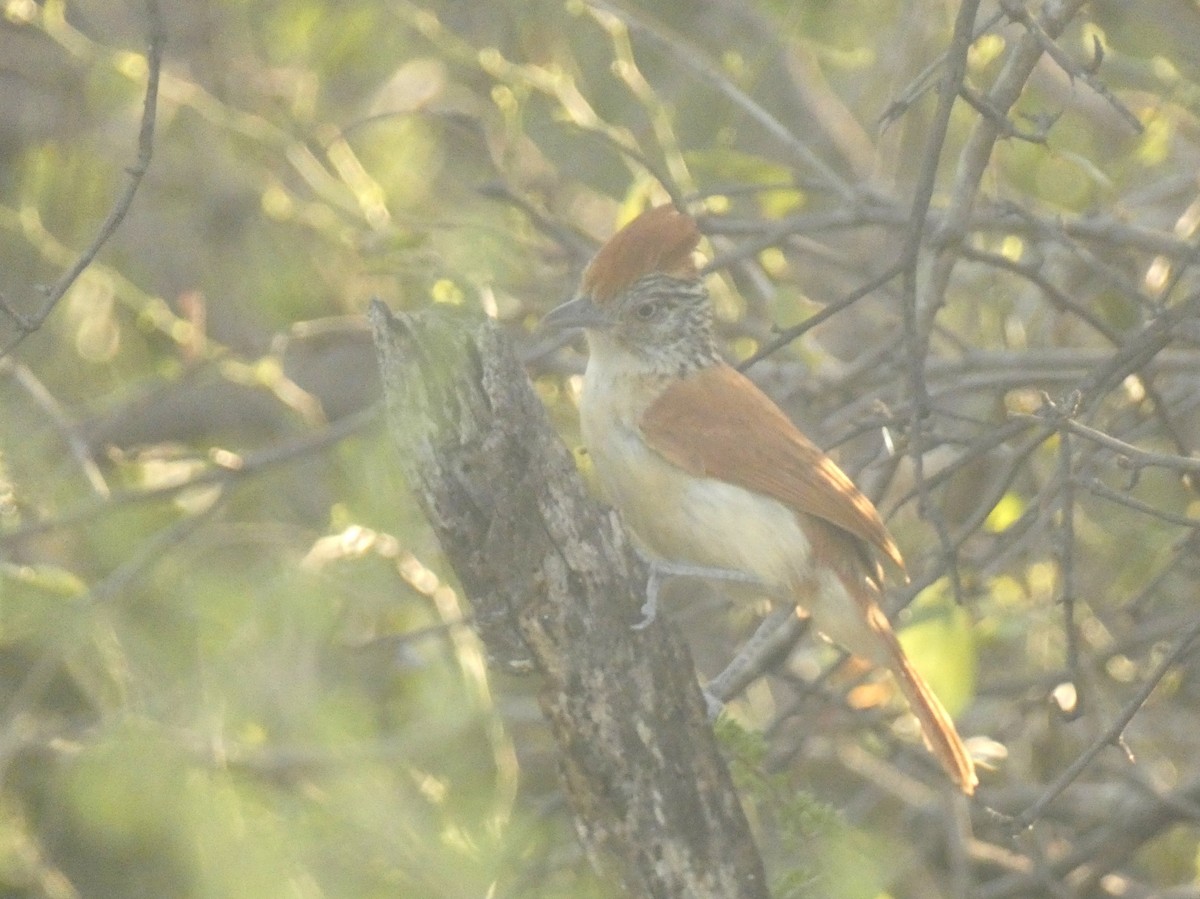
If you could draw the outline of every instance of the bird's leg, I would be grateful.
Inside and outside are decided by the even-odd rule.
[[[752,586],[769,594],[773,592],[770,587],[754,576],[738,570],[696,565],[671,561],[650,557],[638,551],[650,569],[646,590],[646,600],[641,609],[643,619],[633,626],[635,630],[645,629],[657,616],[658,597],[662,583],[666,578],[683,577],[707,580],[719,580]]]

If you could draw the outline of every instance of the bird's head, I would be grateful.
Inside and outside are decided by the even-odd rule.
[[[543,320],[544,328],[585,328],[593,356],[619,352],[637,361],[644,368],[665,374],[683,375],[713,363],[718,358],[712,334],[712,312],[707,290],[698,275],[693,257],[700,235],[693,219],[667,204],[649,209],[621,229],[602,247],[587,268],[577,297],[551,311]]]

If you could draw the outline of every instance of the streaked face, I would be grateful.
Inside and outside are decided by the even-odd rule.
[[[642,278],[601,307],[584,298],[569,303],[575,312],[566,323],[586,328],[593,354],[616,350],[635,358],[648,367],[660,372],[682,375],[715,361],[717,357],[712,336],[712,312],[706,288],[697,280],[683,280],[659,273],[655,273]],[[547,317],[553,323],[557,310]]]

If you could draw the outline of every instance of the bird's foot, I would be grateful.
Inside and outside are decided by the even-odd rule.
[[[642,618],[637,624],[633,625],[633,629],[642,630],[655,620],[657,614],[659,593],[664,579],[672,577],[681,577],[708,580],[717,580],[749,585],[771,592],[768,586],[754,576],[738,570],[696,565],[688,563],[673,562],[643,555],[650,571],[646,587],[646,600],[641,608]]]
[[[650,571],[646,587],[646,600],[640,609],[642,616],[641,620],[631,627],[635,630],[643,630],[657,618],[658,597],[663,575],[660,571],[656,562],[649,560]]]
[[[725,707],[725,703],[718,698],[705,687],[702,687],[702,693],[706,706],[706,710],[707,720],[711,723],[716,721]]]

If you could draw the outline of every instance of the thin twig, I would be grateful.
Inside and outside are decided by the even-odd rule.
[[[667,33],[661,25],[651,23],[636,16],[629,10],[604,0],[589,0],[589,5],[605,11],[619,18],[634,32],[649,39],[669,52],[672,57],[721,94],[786,148],[798,164],[815,171],[844,202],[855,202],[858,196],[855,188],[844,180],[789,128],[713,66],[707,64],[705,54],[676,35]]]
[[[8,372],[40,408],[59,432],[92,490],[99,498],[108,498],[111,492],[102,472],[85,440],[80,436],[78,428],[71,422],[62,406],[45,385],[27,366],[9,359],[0,358],[0,375]]]
[[[1191,260],[1197,253],[1196,246],[1166,230],[1132,223],[1103,215],[1051,216],[1034,212],[1011,203],[983,202],[960,217],[959,210],[930,209],[927,218],[932,234],[945,233],[952,227],[961,229],[960,234],[985,232],[1024,236],[1033,235],[1068,247],[1078,254],[1079,248],[1063,238],[1101,244],[1106,255],[1113,249],[1162,255],[1171,260]],[[785,234],[821,233],[833,230],[872,227],[906,229],[911,221],[911,205],[906,209],[898,203],[874,200],[849,207],[798,214],[770,222],[742,219],[731,216],[714,216],[708,219],[704,232],[737,235],[759,235],[769,228]],[[1094,265],[1103,261],[1100,257],[1085,260]],[[1130,292],[1128,283],[1121,285],[1122,292]],[[1109,275],[1118,273],[1111,265]]]
[[[1181,819],[1179,805],[1194,805],[1200,797],[1200,780],[1193,780],[1164,796],[1147,797],[1079,839],[1064,855],[1056,853],[1053,860],[1040,860],[1040,871],[1022,870],[980,886],[973,894],[973,899],[1003,899],[1040,895],[1039,890],[1047,880],[1061,885],[1061,880],[1076,871],[1090,868],[1089,874],[1100,874],[1102,868],[1109,870],[1137,851],[1157,834]],[[1096,891],[1085,889],[1077,884],[1072,876],[1072,897],[1097,895]],[[1154,894],[1165,899],[1165,892]]]
[[[1141,588],[1136,595],[1125,602],[1124,611],[1132,621],[1141,621],[1147,606],[1160,598],[1162,588],[1169,578],[1182,566],[1200,557],[1200,530],[1195,530],[1184,535],[1174,543],[1171,549],[1171,557]],[[1178,628],[1168,622],[1166,633],[1178,633]],[[1119,644],[1115,644],[1117,652],[1123,651]],[[1188,613],[1188,621],[1193,613]]]
[[[740,694],[746,687],[769,669],[786,651],[792,647],[809,626],[809,619],[799,616],[794,606],[789,604],[777,607],[759,625],[754,634],[739,650],[737,654],[721,673],[712,678],[705,686],[706,693],[713,699],[723,703]]]
[[[139,132],[137,157],[133,166],[126,169],[128,181],[91,243],[85,248],[76,260],[46,292],[46,299],[41,309],[31,315],[23,315],[11,307],[0,296],[0,310],[16,323],[17,333],[0,351],[0,358],[7,356],[31,334],[38,330],[84,270],[90,266],[101,249],[115,232],[127,214],[152,158],[158,91],[165,33],[157,0],[146,0],[147,16],[149,27],[149,44],[147,54],[147,83]]]
[[[1165,675],[1186,653],[1191,645],[1200,635],[1200,620],[1183,634],[1172,649],[1155,667],[1135,696],[1106,730],[1048,787],[1041,797],[1014,818],[1013,823],[1015,828],[1024,829],[1037,820],[1055,798],[1074,782],[1102,750],[1111,745],[1115,745],[1127,727]]]
[[[943,484],[964,468],[997,447],[1027,430],[1034,422],[1045,425],[1044,420],[1034,416],[1035,422],[1016,420],[994,429],[966,447],[956,459],[926,479],[926,487],[931,490]],[[915,487],[903,495],[892,504],[888,514],[893,515],[899,508],[917,498],[918,494]],[[1052,429],[1042,427],[1032,439],[1031,443],[1034,448],[1043,442],[1053,433]]]
[[[1084,322],[1115,345],[1120,346],[1122,337],[1101,318],[1089,309],[1076,302],[1063,290],[1046,277],[1039,267],[1022,263],[997,253],[993,253],[964,244],[960,248],[960,254],[962,258],[1009,271],[1027,280],[1041,290],[1046,299],[1057,309],[1071,313]]]
[[[1000,6],[1010,19],[1022,25],[1041,45],[1044,52],[1072,79],[1081,80],[1111,106],[1136,134],[1142,134],[1145,128],[1135,114],[1111,92],[1107,86],[1092,72],[1075,62],[1042,28],[1021,3],[1011,0],[1000,0]],[[1095,63],[1098,65],[1103,56],[1102,47],[1097,38]]]
[[[993,107],[987,97],[965,85],[959,90],[962,99],[982,116],[991,120],[999,129],[1001,136],[1040,145],[1046,145],[1049,128],[1058,118],[1052,119],[1035,132],[1021,130],[1010,120],[1004,112]]]
[[[925,373],[929,348],[929,331],[941,302],[928,304],[924,310],[919,309],[918,267],[941,156],[944,149],[952,110],[965,82],[968,56],[980,0],[964,0],[958,10],[936,109],[925,145],[925,154],[916,184],[903,252],[903,320],[908,382],[912,408],[908,431],[909,449],[918,499],[918,514],[933,524],[951,580],[955,598],[962,595],[956,556],[944,521],[931,502],[924,471],[924,457],[929,448],[925,432],[926,420],[932,412]]]
[[[477,190],[482,196],[508,204],[522,212],[536,229],[547,236],[570,255],[580,268],[594,255],[597,248],[596,242],[566,224],[561,222],[515,191],[507,184],[499,180],[493,180],[481,185]]]
[[[945,62],[950,51],[943,52],[914,78],[896,100],[892,101],[879,117],[879,128],[885,130],[911,107],[917,100],[931,89],[936,82],[932,76]],[[1004,13],[998,11],[977,27],[970,38],[972,43],[990,30],[1004,17]]]
[[[1081,398],[1080,411],[1087,411],[1114,386],[1144,366],[1177,336],[1177,325],[1200,312],[1200,291],[1176,305],[1168,308],[1151,320],[1136,337],[1125,342],[1111,358],[1107,364],[1097,368],[1081,381],[1077,388]]]
[[[108,603],[126,594],[132,584],[147,574],[175,548],[186,540],[223,508],[230,494],[223,492],[203,510],[180,519],[143,542],[129,557],[72,603],[72,611],[76,613],[67,617],[65,626],[52,632],[37,658],[29,667],[19,685],[13,690],[0,715],[0,721],[5,722],[5,730],[0,733],[0,782],[4,781],[6,772],[15,751],[20,745],[21,723],[27,712],[50,686],[64,659],[83,636],[83,612],[95,606]]]
[[[1075,536],[1074,529],[1075,501],[1072,465],[1072,449],[1069,428],[1060,424],[1059,432],[1058,479],[1060,483],[1059,507],[1061,516],[1058,532],[1059,580],[1060,602],[1063,609],[1063,624],[1066,641],[1066,667],[1070,681],[1076,688],[1076,700],[1070,707],[1061,708],[1062,714],[1067,721],[1078,719],[1084,712],[1084,693],[1080,690],[1079,635],[1075,613],[1076,599],[1075,576]],[[1069,421],[1069,410],[1065,410],[1064,421]]]
[[[1017,203],[1007,201],[1002,204],[1012,215],[1025,222],[1031,227],[1033,235],[1050,244],[1061,246],[1135,304],[1138,309],[1153,308],[1154,300],[1143,292],[1135,281],[1120,267],[1112,262],[1112,253],[1098,253],[1072,239],[1072,229],[1061,222],[1047,220],[1038,216],[1031,210]]]
[[[989,115],[978,120],[961,152],[945,220],[941,223],[939,241],[948,245],[959,243],[967,227],[983,176],[990,161],[995,143],[1001,135],[1001,129]],[[1027,32],[1012,47],[1001,71],[987,94],[988,106],[1005,115],[1019,99],[1031,74],[1043,51],[1040,40]],[[1042,32],[1056,37],[1087,0],[1065,0],[1052,8],[1046,7],[1043,11]],[[945,285],[938,285],[938,296]]]
[[[1155,452],[1141,449],[1133,445],[1071,419],[1064,419],[1062,426],[1072,433],[1120,454],[1119,464],[1123,467],[1133,468],[1150,467],[1160,467],[1183,472],[1200,472],[1200,458]],[[1039,422],[1044,420],[1042,416],[1034,414],[1014,413],[1008,417],[1014,420]]]
[[[1200,529],[1200,519],[1167,512],[1149,504],[1133,498],[1109,487],[1097,478],[1092,478],[1081,485],[1095,495],[1140,512],[1168,523],[1195,529]]]
[[[759,361],[784,347],[829,318],[847,308],[894,279],[903,268],[903,263],[897,262],[880,274],[841,299],[828,305],[819,312],[792,327],[785,330],[738,366],[739,370],[745,371]]]
[[[184,481],[154,488],[118,490],[107,497],[96,497],[79,503],[48,519],[31,522],[0,532],[0,547],[37,534],[64,528],[90,520],[122,506],[164,500],[196,487],[227,484],[245,479],[266,469],[281,465],[331,446],[381,419],[382,405],[376,404],[361,411],[340,419],[321,429],[305,434],[298,439],[243,455],[237,467],[212,466]]]

